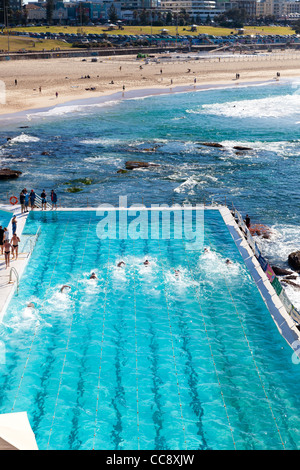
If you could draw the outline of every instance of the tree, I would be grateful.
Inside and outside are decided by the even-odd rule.
[[[10,15],[9,0],[2,0],[2,4],[0,8],[0,23],[6,25],[7,23],[7,21]]]
[[[300,34],[300,20],[299,20],[295,23],[294,27],[296,34]]]
[[[220,25],[221,26],[225,27],[242,28],[248,16],[248,15],[245,9],[241,8],[234,8],[232,9],[227,11],[217,17],[216,20]]]
[[[47,0],[46,3],[46,15],[47,23],[50,24],[52,23],[54,10],[54,0]]]
[[[108,16],[111,23],[116,23],[118,19],[117,12],[115,5],[112,3],[108,11]]]
[[[172,14],[171,11],[168,11],[166,15],[166,23],[167,25],[171,25],[173,20]]]

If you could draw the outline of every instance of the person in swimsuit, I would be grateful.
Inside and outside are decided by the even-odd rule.
[[[9,232],[7,228],[5,226],[4,231],[4,239],[3,237],[4,242],[7,241],[9,241]]]
[[[176,279],[180,278],[180,272],[181,271],[177,270],[174,269],[175,278],[178,278]]]
[[[228,265],[231,265],[232,263],[233,262],[229,259],[226,259],[225,263]]]
[[[16,216],[14,216],[12,220],[12,228],[13,236],[16,232],[17,228],[17,223]]]
[[[4,228],[3,230],[2,226],[0,226],[0,241],[1,253],[3,256],[3,251],[4,235]]]
[[[97,274],[96,276],[95,272],[92,272],[89,279],[97,279]]]
[[[20,238],[16,235],[18,234],[14,233],[11,240],[12,252],[12,259],[16,258],[15,259],[17,260],[18,258],[18,245],[20,241]]]
[[[124,261],[120,261],[117,266],[117,267],[121,267],[125,266],[125,262]]]
[[[146,266],[148,266],[150,264],[148,260],[145,260],[143,264]]]
[[[10,255],[11,243],[10,245],[9,240],[5,240],[4,243],[4,250],[5,258],[6,268],[10,267]]]
[[[71,291],[71,286],[67,285],[63,285],[60,290],[61,294],[62,292],[63,294],[65,289],[70,289]]]

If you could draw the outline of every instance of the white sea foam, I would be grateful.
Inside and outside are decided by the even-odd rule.
[[[199,181],[196,180],[194,176],[190,176],[187,180],[182,183],[177,187],[174,190],[174,192],[179,193],[186,193],[190,195],[194,195],[195,194],[194,189],[196,186],[200,185]]]
[[[72,105],[56,106],[46,111],[43,111],[30,114],[27,114],[27,119],[30,120],[36,118],[41,118],[56,117],[63,116],[67,114],[78,113],[84,114],[89,112],[94,109],[106,107],[115,106],[121,102],[118,100],[112,100],[103,103],[83,104]]]
[[[205,104],[195,109],[189,109],[185,112],[192,114],[209,114],[227,117],[248,118],[265,118],[267,117],[272,118],[285,117],[295,115],[295,116],[300,114],[300,95],[296,94],[291,95],[278,96],[259,99],[245,100],[227,102],[223,103]]]
[[[12,138],[10,142],[17,143],[22,143],[39,142],[40,140],[40,139],[36,137],[25,134],[22,133],[22,134],[13,138]]]

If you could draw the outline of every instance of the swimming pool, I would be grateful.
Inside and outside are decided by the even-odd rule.
[[[292,352],[279,333],[218,211],[205,210],[205,245],[210,251],[187,251],[183,240],[102,240],[97,237],[96,230],[99,219],[94,211],[43,213],[30,213],[23,234],[33,234],[41,227],[40,236],[20,284],[20,294],[12,299],[0,328],[0,339],[6,346],[6,364],[0,367],[0,412],[27,411],[40,449],[235,449],[299,449],[299,367],[291,362]],[[59,293],[63,283],[72,286],[69,293]],[[97,272],[98,280],[88,280],[91,271]],[[36,306],[34,312],[25,306],[32,301]],[[125,268],[116,268],[120,259],[126,263]],[[173,269],[180,269],[180,279],[175,278]],[[226,266],[225,259],[230,258],[233,264]],[[146,258],[151,262],[147,267],[142,263]]]

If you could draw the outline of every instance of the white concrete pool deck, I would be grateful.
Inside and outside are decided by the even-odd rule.
[[[228,207],[222,206],[205,206],[206,209],[219,211],[251,275],[280,333],[295,352],[299,349],[297,343],[300,339],[300,333],[295,323],[286,310],[271,284],[267,276],[262,269],[252,250],[234,219]],[[10,264],[10,268],[5,269],[4,255],[0,256],[0,322],[1,322],[11,299],[17,287],[17,282],[16,277],[13,273],[13,282],[9,283],[10,269],[15,268],[20,279],[30,258],[30,252],[19,253],[19,260],[12,260]],[[17,216],[17,234],[21,236],[25,225],[28,214],[20,214],[19,210],[11,211],[11,207],[1,205],[0,209],[9,210]],[[57,211],[69,212],[70,211],[97,211],[98,208],[58,208]],[[105,210],[117,210],[110,206]],[[149,210],[151,209],[142,207],[138,210]],[[11,223],[8,228],[11,235]],[[184,205],[185,210],[190,208]],[[162,210],[162,208],[158,208],[155,210]],[[128,208],[123,209],[128,211]]]
[[[300,333],[295,323],[286,310],[270,282],[267,276],[261,267],[251,248],[237,224],[229,209],[226,207],[220,207],[220,212],[245,263],[276,325],[280,333],[295,352],[299,350],[298,344],[293,344],[300,340]]]

